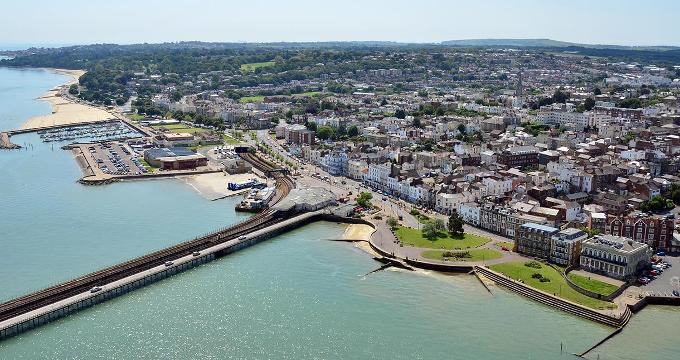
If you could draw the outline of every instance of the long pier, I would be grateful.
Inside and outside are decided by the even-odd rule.
[[[172,275],[257,243],[276,234],[318,219],[324,212],[299,213],[283,212],[269,208],[242,222],[153,253],[118,264],[83,276],[0,304],[0,339],[10,337],[98,303],[120,295]],[[284,172],[275,172],[276,184],[276,193],[269,206],[271,206],[283,199],[296,185]],[[272,165],[251,153],[244,157],[265,173],[276,168]]]

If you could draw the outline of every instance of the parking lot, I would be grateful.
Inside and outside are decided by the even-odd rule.
[[[138,154],[134,152],[131,148],[124,143],[114,142],[83,145],[81,148],[84,154],[88,155],[92,160],[91,164],[104,174],[111,175],[141,175],[149,171],[144,167]]]
[[[662,271],[662,273],[645,285],[640,285],[639,288],[640,292],[656,296],[674,296],[672,291],[680,291],[680,256],[661,256],[662,261],[669,263],[672,266]]]

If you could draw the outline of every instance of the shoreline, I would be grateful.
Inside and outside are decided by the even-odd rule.
[[[341,239],[354,242],[353,246],[370,255],[374,257],[381,255],[374,250],[369,243],[370,240],[375,229],[369,225],[361,224],[350,224],[343,233]]]
[[[80,77],[87,72],[84,70],[74,70],[51,68],[37,68],[43,70],[62,75],[69,76],[70,80],[49,90],[34,100],[44,101],[50,104],[51,110],[50,114],[36,116],[28,119],[21,125],[20,129],[30,129],[50,126],[67,125],[72,125],[116,118],[116,116],[105,110],[90,105],[86,105],[75,102],[68,98],[60,96],[62,92],[67,90],[72,84],[77,84]]]

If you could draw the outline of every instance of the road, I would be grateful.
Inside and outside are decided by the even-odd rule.
[[[334,176],[326,172],[322,168],[312,164],[307,164],[286,152],[281,145],[270,136],[267,130],[261,130],[257,132],[258,140],[267,144],[286,159],[296,164],[300,167],[298,182],[307,186],[320,186],[327,187],[340,197],[349,196],[353,201],[360,192],[368,192],[372,194],[372,203],[380,207],[383,215],[387,217],[401,218],[402,225],[413,228],[419,228],[423,225],[409,212],[415,207],[406,201],[389,196],[386,196],[355,180],[341,176]],[[488,232],[466,224],[464,228],[465,232],[490,238],[494,241],[514,242],[513,239]],[[448,221],[448,216],[429,210],[420,210],[424,215]],[[320,180],[327,177],[329,180]]]

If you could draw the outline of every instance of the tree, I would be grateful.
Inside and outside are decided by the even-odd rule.
[[[554,102],[561,103],[566,103],[570,96],[570,94],[561,91],[560,89],[556,90],[553,96]]]
[[[395,112],[395,117],[399,118],[400,119],[404,119],[406,116],[406,114],[404,110],[402,109],[397,109]]]
[[[451,235],[459,237],[463,235],[464,234],[463,221],[459,215],[455,212],[449,217],[448,226],[448,230]]]
[[[601,89],[597,87],[593,90],[594,95],[601,95],[602,93]]]
[[[355,137],[359,135],[359,131],[357,126],[355,125],[353,125],[348,129],[347,134],[349,137]]]
[[[318,127],[316,132],[316,136],[322,140],[326,140],[330,138],[335,135],[335,129],[329,126],[324,125]]]
[[[458,125],[457,130],[458,130],[460,134],[465,134],[466,132],[466,126],[462,123]]]
[[[595,105],[595,100],[591,97],[589,97],[585,100],[584,105],[585,110],[589,111],[593,109]]]
[[[366,208],[370,208],[372,205],[371,206],[372,194],[369,192],[361,192],[357,197],[356,201],[359,206]]]
[[[647,212],[649,211],[654,212],[658,212],[668,210],[673,208],[674,206],[673,200],[667,199],[661,195],[657,195],[647,201],[643,202],[640,206],[640,210]]]
[[[431,221],[437,231],[438,232],[443,231],[446,229],[446,225],[443,219],[436,218],[435,219]]]
[[[307,129],[313,131],[317,131],[317,126],[316,122],[312,122],[314,121],[310,122],[306,122],[305,125]]]
[[[69,88],[69,94],[73,95],[77,95],[79,94],[78,85],[74,84],[71,84]]]
[[[430,240],[436,240],[437,236],[438,236],[438,232],[434,223],[435,222],[428,222],[423,225],[421,232],[423,237]]]
[[[413,121],[412,125],[417,128],[421,128],[422,126],[420,118],[416,117],[413,120]]]
[[[633,109],[641,108],[642,106],[640,99],[635,98],[631,98],[629,99],[625,99],[617,103],[617,106],[623,108],[629,108]]]
[[[395,228],[398,226],[398,222],[396,218],[392,217],[388,217],[388,218],[386,221],[387,225],[391,228]]]
[[[669,194],[666,196],[675,202],[675,204],[676,204],[680,205],[680,185],[676,184],[672,184]]]

